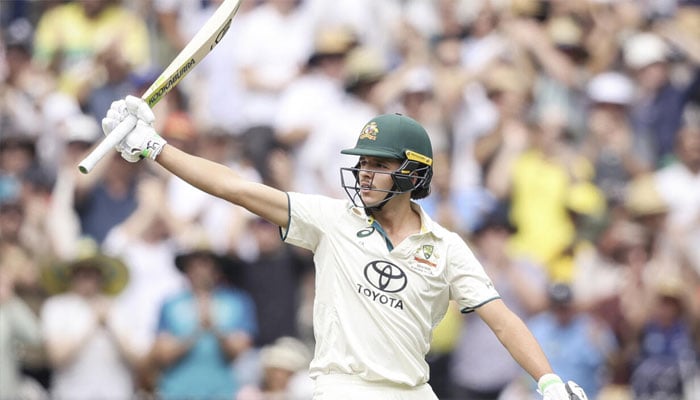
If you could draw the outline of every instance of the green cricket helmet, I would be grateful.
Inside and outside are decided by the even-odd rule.
[[[411,198],[416,199],[424,198],[429,194],[432,175],[433,154],[430,139],[424,127],[412,118],[397,113],[380,115],[369,121],[362,129],[354,148],[342,150],[342,154],[396,159],[404,161],[400,167],[391,173],[394,185],[383,204],[394,195],[400,193],[411,192]],[[359,169],[359,163],[353,168],[341,168],[341,178],[343,186],[353,202],[358,197],[359,185],[357,181]],[[355,182],[351,185],[345,183],[344,171],[349,171],[353,173]]]

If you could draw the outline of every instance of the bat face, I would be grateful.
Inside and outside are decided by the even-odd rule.
[[[151,108],[156,104],[190,72],[221,41],[229,29],[242,0],[224,0],[214,13],[200,29],[190,41],[167,67],[143,95],[142,97]],[[88,154],[79,165],[79,170],[85,174],[92,170],[97,163],[102,158],[124,139],[130,130],[123,129],[113,131]]]
[[[151,108],[166,94],[182,80],[223,38],[230,28],[234,16],[240,6],[241,0],[225,0],[216,11],[204,25],[142,96]]]

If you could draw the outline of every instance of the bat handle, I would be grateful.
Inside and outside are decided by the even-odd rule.
[[[137,119],[134,115],[130,115],[122,122],[108,135],[79,163],[78,168],[84,174],[89,173],[104,156],[114,149],[114,147],[126,137],[136,125]]]

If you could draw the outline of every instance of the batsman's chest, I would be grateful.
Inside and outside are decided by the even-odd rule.
[[[355,238],[341,248],[346,249],[353,248],[352,254],[341,256],[347,262],[343,269],[343,276],[360,290],[373,291],[404,297],[421,296],[429,292],[439,292],[445,289],[445,280],[443,276],[445,269],[445,258],[440,244],[420,236],[406,239],[396,247],[390,250],[385,240],[381,235],[373,234]]]

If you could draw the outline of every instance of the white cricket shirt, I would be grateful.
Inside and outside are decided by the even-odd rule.
[[[491,281],[464,241],[456,234],[448,231],[432,221],[415,202],[414,207],[421,214],[422,233],[412,235],[391,249],[375,223],[347,200],[339,200],[317,195],[289,193],[290,215],[289,228],[281,233],[284,241],[313,251],[316,273],[313,319],[316,343],[314,358],[310,366],[310,376],[314,378],[323,374],[352,374],[373,382],[390,382],[414,386],[428,382],[429,372],[425,357],[430,345],[432,330],[442,319],[447,309],[449,300],[455,300],[463,312],[470,312],[480,305],[500,297]]]

